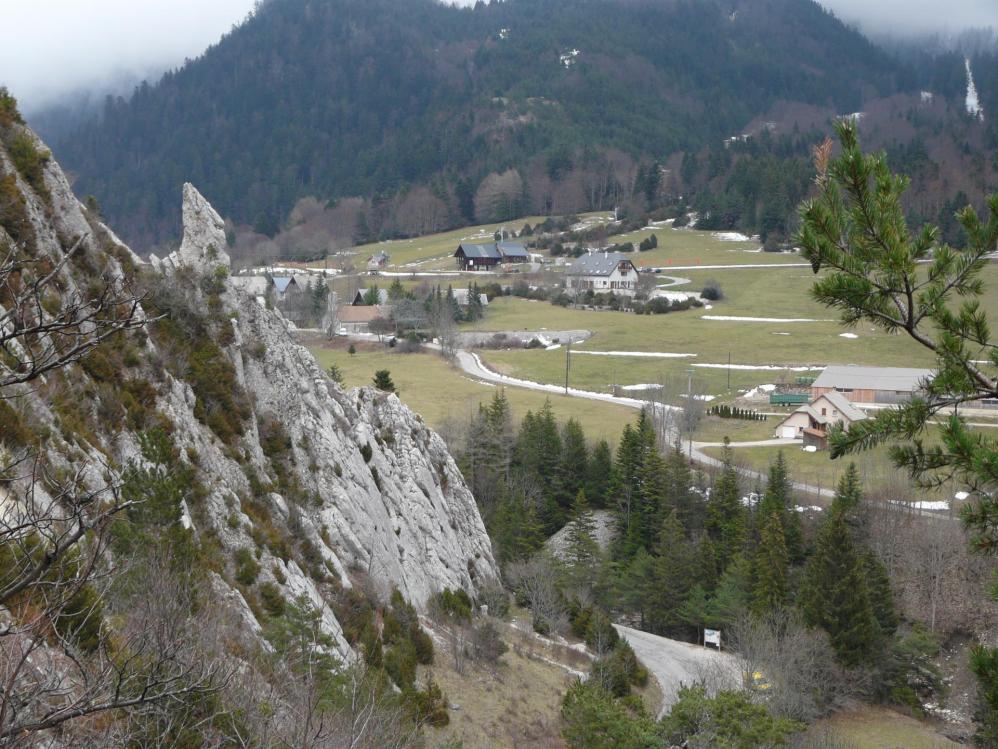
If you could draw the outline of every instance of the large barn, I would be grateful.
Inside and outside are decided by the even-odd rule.
[[[907,402],[916,394],[923,391],[925,385],[933,376],[933,372],[927,369],[854,366],[828,366],[812,385],[812,398],[831,392],[839,392],[851,403],[891,404]]]
[[[501,241],[481,244],[469,243],[461,243],[454,254],[457,259],[459,269],[476,271],[483,270],[490,270],[499,264],[515,264],[528,262],[529,256],[525,246],[517,242]]]

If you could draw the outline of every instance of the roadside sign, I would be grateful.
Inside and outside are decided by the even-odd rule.
[[[704,645],[711,644],[716,645],[719,650],[721,646],[721,634],[720,630],[708,629],[704,629]]]

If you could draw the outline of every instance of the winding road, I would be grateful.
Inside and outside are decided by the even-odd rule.
[[[725,687],[732,688],[737,686],[740,674],[738,663],[732,655],[709,648],[663,637],[621,625],[614,625],[615,629],[629,644],[638,658],[658,681],[662,689],[662,702],[657,717],[662,718],[677,700],[681,686],[703,682],[711,693]]]

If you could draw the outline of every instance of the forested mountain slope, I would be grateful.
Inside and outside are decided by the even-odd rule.
[[[68,167],[78,175],[77,195],[96,194],[108,216],[129,240],[146,244],[177,237],[179,185],[189,179],[204,187],[223,214],[269,234],[276,230],[299,198],[388,197],[411,185],[426,185],[447,210],[446,223],[467,222],[489,210],[473,199],[484,179],[515,167],[517,196],[499,211],[514,215],[522,207],[576,210],[585,192],[589,203],[613,203],[632,188],[634,165],[731,137],[778,102],[790,101],[840,113],[858,111],[867,100],[917,88],[910,72],[809,0],[515,0],[461,9],[425,0],[272,0],[201,57],[124,100],[109,101],[101,118],[55,144]],[[596,176],[565,186],[568,174]]]

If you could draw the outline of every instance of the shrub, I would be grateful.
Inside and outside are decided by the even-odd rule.
[[[439,618],[447,618],[459,621],[470,621],[472,617],[472,603],[467,593],[462,589],[453,590],[446,588],[434,596],[430,603],[430,609]]]
[[[417,659],[414,645],[407,638],[393,643],[384,654],[384,667],[394,683],[401,689],[410,688],[414,685],[416,673]]]
[[[718,301],[724,298],[723,290],[718,282],[711,280],[706,282],[705,286],[701,292],[702,297],[710,301]]]
[[[490,664],[495,664],[507,650],[507,646],[502,640],[498,629],[493,621],[487,619],[472,629],[470,641],[472,658]]]
[[[608,652],[618,643],[619,636],[608,616],[600,610],[594,610],[590,618],[585,634],[586,645],[595,652],[601,654]]]
[[[373,450],[369,442],[360,447],[360,451],[365,463],[369,463],[373,455]]]
[[[235,580],[239,583],[243,585],[249,586],[255,583],[260,571],[260,566],[249,549],[245,548],[240,548],[234,553],[235,569]]]
[[[436,728],[441,728],[449,725],[449,716],[447,710],[447,700],[441,689],[431,678],[428,681],[425,689],[420,691],[410,690],[404,693],[405,701],[413,721],[419,724],[427,724]]]
[[[264,608],[271,617],[279,617],[283,615],[285,611],[285,600],[278,587],[274,583],[268,582],[263,582],[259,588],[259,592],[262,604]]]
[[[382,369],[375,372],[373,379],[373,383],[376,388],[385,392],[396,392],[396,387],[390,375],[390,371],[386,369]]]

